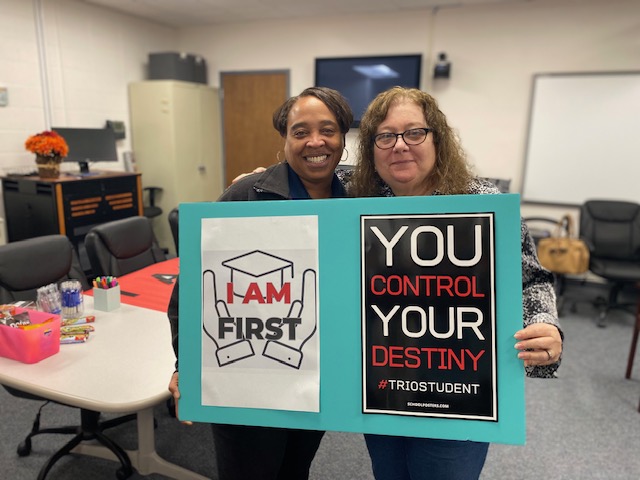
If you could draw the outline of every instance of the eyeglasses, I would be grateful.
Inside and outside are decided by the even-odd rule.
[[[381,149],[389,149],[394,147],[397,142],[398,137],[402,137],[404,142],[408,145],[417,145],[424,142],[429,132],[433,132],[435,130],[428,128],[413,128],[400,133],[383,133],[375,135],[373,139],[376,146]]]

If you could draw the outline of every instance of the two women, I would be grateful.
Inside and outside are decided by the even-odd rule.
[[[360,124],[359,151],[356,169],[347,187],[351,196],[390,196],[500,193],[493,185],[475,178],[467,164],[463,150],[434,99],[420,90],[396,87],[380,94],[369,106]],[[345,137],[352,120],[351,111],[341,95],[329,89],[311,88],[289,100],[274,114],[274,125],[285,140],[285,161],[258,174],[244,177],[227,190],[220,199],[225,201],[324,198],[344,197],[345,191],[333,172],[343,152]],[[306,432],[284,429],[214,425],[213,430],[221,478],[307,479],[310,464],[322,437],[322,432]],[[479,478],[488,449],[488,443],[373,435],[365,435],[376,480],[416,480],[420,479],[467,480]],[[562,338],[557,320],[552,275],[539,265],[532,240],[524,224],[521,228],[523,285],[523,328],[515,333],[517,349],[529,375],[551,378],[558,367],[562,348]],[[177,288],[169,312],[175,334],[177,330]],[[169,389],[178,397],[176,373]]]

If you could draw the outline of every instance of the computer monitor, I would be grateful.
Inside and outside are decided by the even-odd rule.
[[[89,174],[89,163],[104,161],[118,161],[115,132],[110,128],[79,128],[53,127],[51,128],[64,138],[69,148],[68,156],[63,160],[66,162],[78,162],[81,174]]]
[[[414,88],[420,88],[421,61],[422,55],[388,55],[384,56],[360,57],[315,58],[315,85],[329,87],[339,91],[347,99],[354,113],[354,119],[352,127],[358,127],[362,116],[370,102],[381,92],[395,86],[400,86]]]

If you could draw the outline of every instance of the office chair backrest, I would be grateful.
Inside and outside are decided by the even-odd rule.
[[[97,275],[107,275],[120,276],[140,269],[152,264],[166,260],[166,256],[159,246],[153,233],[150,220],[140,215],[105,223],[94,227],[88,232],[85,238],[85,245],[93,273]]]
[[[586,240],[589,245],[592,257],[599,258],[630,260],[640,261],[640,205],[632,202],[600,200],[589,200],[584,203],[581,209],[580,220],[580,237]]]
[[[35,301],[37,296],[37,289],[42,286],[72,278],[80,281],[84,291],[90,288],[85,274],[81,266],[76,252],[71,242],[66,236],[58,235],[47,235],[14,242],[0,246],[0,303],[9,303],[17,301],[31,300]]]
[[[179,213],[178,206],[170,211],[168,218],[169,223],[177,255],[179,255],[179,242],[178,233],[179,217]]]

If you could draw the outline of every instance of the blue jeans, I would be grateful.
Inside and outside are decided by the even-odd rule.
[[[371,459],[373,471],[376,480],[475,480],[479,478],[487,455],[489,443],[479,442],[445,440],[376,435],[364,435]]]

